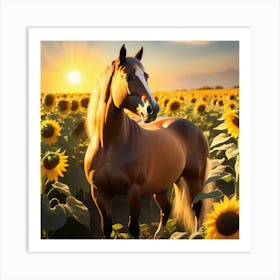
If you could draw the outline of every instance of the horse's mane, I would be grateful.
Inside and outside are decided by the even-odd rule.
[[[88,109],[86,123],[86,129],[89,139],[91,139],[95,131],[96,132],[95,136],[97,141],[103,146],[103,134],[104,122],[107,114],[106,105],[110,96],[110,88],[112,79],[114,72],[114,63],[113,65],[108,66],[105,71],[98,80],[96,86],[91,95],[89,104]]]

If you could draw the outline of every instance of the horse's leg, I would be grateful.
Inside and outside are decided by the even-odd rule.
[[[101,223],[101,228],[105,238],[107,239],[111,238],[112,226],[111,206],[111,198],[103,194],[96,190],[94,192],[93,199],[97,208],[99,212]]]
[[[130,233],[133,237],[133,238],[138,239],[139,237],[140,231],[139,224],[139,220],[141,205],[141,190],[139,186],[135,184],[133,184],[130,188],[128,192],[129,211],[130,215],[128,224]]]
[[[154,199],[158,205],[160,209],[160,221],[159,226],[154,236],[156,239],[160,238],[161,236],[164,232],[165,226],[167,222],[171,209],[171,205],[167,197],[167,191],[165,191],[158,193],[154,194]]]
[[[193,200],[197,194],[203,190],[204,176],[203,178],[199,176],[195,176],[192,174],[184,173],[184,178],[186,181],[189,187],[191,201],[193,201]],[[201,210],[202,206],[202,202],[200,201],[198,201],[198,202],[192,205],[192,209],[194,210],[196,218],[196,231],[199,226],[198,222],[200,218]]]

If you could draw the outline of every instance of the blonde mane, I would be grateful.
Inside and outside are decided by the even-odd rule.
[[[96,85],[91,95],[87,113],[86,124],[86,128],[87,134],[90,140],[94,135],[98,143],[100,143],[103,147],[103,134],[104,122],[106,117],[107,111],[107,104],[110,97],[110,88],[112,79],[114,72],[114,65],[112,65],[107,67],[105,71],[98,80]],[[95,136],[94,134],[95,131]]]

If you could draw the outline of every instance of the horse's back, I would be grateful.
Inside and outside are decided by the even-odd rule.
[[[203,146],[207,147],[206,148],[204,152],[208,154],[208,145],[204,136],[201,130],[192,122],[188,120],[183,118],[173,117],[162,117],[160,118],[159,118],[155,121],[151,123],[146,124],[144,123],[138,123],[141,127],[148,131],[164,129],[170,133],[174,133],[177,136],[182,137],[183,141],[188,141],[189,145],[192,143],[198,143]]]
[[[167,143],[169,142],[171,143],[164,145],[171,147],[173,151],[175,147],[184,152],[180,154],[182,154],[186,158],[187,164],[189,168],[195,168],[204,164],[209,153],[208,144],[206,139],[201,130],[192,122],[186,119],[174,117],[163,117],[152,123],[143,125],[144,128],[149,131],[153,131],[158,134],[158,142],[162,142],[165,137]],[[172,143],[172,145],[169,144]]]

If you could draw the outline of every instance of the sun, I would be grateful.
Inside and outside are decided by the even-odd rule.
[[[72,70],[67,73],[67,81],[68,83],[73,85],[77,85],[81,83],[82,77],[80,71],[76,70]]]

